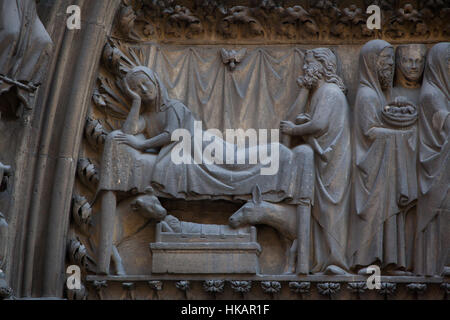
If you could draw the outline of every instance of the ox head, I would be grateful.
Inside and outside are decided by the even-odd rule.
[[[145,194],[139,196],[131,202],[131,206],[132,210],[137,212],[143,216],[149,219],[160,221],[166,217],[167,213],[166,209],[162,206],[159,200],[156,196],[152,187],[147,187],[145,190]]]

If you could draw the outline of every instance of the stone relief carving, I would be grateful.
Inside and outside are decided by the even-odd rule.
[[[312,212],[312,222],[314,264],[310,270],[315,273],[328,271],[344,273],[348,268],[346,258],[346,250],[349,219],[350,197],[351,162],[352,157],[351,150],[349,108],[345,93],[346,89],[341,78],[337,74],[337,60],[333,53],[326,47],[306,51],[304,68],[305,74],[298,81],[301,86],[309,91],[309,103],[303,107],[304,111],[296,117],[296,124],[290,121],[281,121],[281,132],[289,136],[298,136],[314,150],[315,170],[315,197]]]
[[[246,49],[245,48],[238,51],[232,50],[227,50],[223,48],[222,49],[221,51],[220,51],[223,63],[229,66],[230,71],[232,71],[235,69],[236,65],[240,63],[245,57],[246,53]]]
[[[15,1],[13,5],[7,0],[1,0],[0,5],[0,93],[1,112],[14,117],[21,117],[24,109],[31,109],[33,104],[32,101],[36,91],[40,84],[45,73],[52,47],[52,41],[46,30],[37,16],[35,1],[23,0]]]
[[[406,213],[417,201],[417,185],[410,169],[415,167],[415,144],[418,109],[417,92],[400,91],[404,89],[417,89],[421,82],[425,51],[424,45],[398,46],[396,66],[393,47],[383,40],[372,40],[361,49],[360,86],[355,104],[355,149],[351,148],[349,109],[344,82],[337,74],[337,59],[334,53],[326,48],[307,50],[304,56],[303,74],[298,80],[301,89],[299,112],[294,119],[282,121],[280,127],[283,134],[289,137],[300,136],[299,140],[287,139],[285,144],[292,148],[299,166],[310,174],[301,178],[303,188],[314,188],[314,196],[296,198],[302,201],[287,203],[277,203],[283,198],[264,198],[264,193],[272,189],[265,179],[255,183],[257,188],[244,187],[232,195],[243,195],[251,193],[254,197],[228,218],[232,227],[268,225],[272,227],[287,239],[285,272],[344,275],[358,271],[364,274],[364,267],[379,262],[387,274],[406,275],[411,266],[406,260]],[[157,197],[181,198],[189,201],[204,199],[200,195],[228,195],[222,190],[210,194],[202,189],[180,191],[171,181],[181,181],[176,167],[160,167],[156,171],[166,173],[160,180],[151,174],[161,160],[160,155],[169,142],[167,133],[180,127],[180,122],[172,121],[166,110],[173,109],[177,118],[191,124],[194,118],[186,107],[168,98],[164,85],[157,75],[151,69],[131,63],[128,54],[111,45],[107,45],[106,66],[116,78],[116,82],[103,78],[99,83],[101,90],[94,93],[94,102],[97,107],[122,117],[121,121],[115,122],[110,118],[111,131],[103,128],[104,121],[88,118],[85,133],[88,143],[97,151],[104,152],[98,173],[90,160],[81,160],[78,172],[80,179],[89,185],[90,178],[98,174],[99,186],[92,189],[100,199],[101,214],[96,225],[100,227],[97,269],[99,273],[109,273],[109,259],[113,259],[118,274],[125,275],[125,269],[116,245],[135,231],[108,239],[114,229],[130,230],[127,223],[137,230],[150,221],[157,222],[155,244],[170,245],[160,237],[200,233],[220,226],[191,223],[168,214]],[[83,212],[90,212],[91,208],[85,199],[78,198],[74,211],[78,224],[84,224]],[[140,117],[146,112],[154,112],[152,108],[164,112],[164,117],[149,116],[157,131],[148,133],[144,129],[149,120]],[[356,152],[354,197],[356,212],[352,211],[350,202],[351,188],[352,150]],[[144,167],[139,174],[130,175],[137,154]],[[437,112],[431,122],[435,125],[440,121],[445,129],[446,112]],[[400,160],[403,168],[383,159],[387,153]],[[376,248],[371,243],[391,242],[395,238],[396,245]],[[137,212],[141,222],[127,222],[129,215]],[[355,284],[348,287],[360,295],[365,289]],[[310,245],[308,238],[312,234],[311,252],[303,248]],[[179,250],[183,238],[174,238]],[[129,154],[122,160],[124,153],[119,146],[124,146]],[[337,290],[334,285],[321,291],[329,292]],[[138,138],[139,131],[152,138]],[[364,158],[368,161],[376,161],[379,165],[361,162]],[[373,152],[381,145],[385,148],[383,152]],[[396,87],[392,86],[396,69]],[[371,176],[384,178],[375,182]],[[116,101],[131,105],[130,109]],[[126,192],[125,201],[119,201]],[[117,173],[107,173],[113,168]],[[410,245],[407,250],[412,251],[414,246]],[[107,178],[112,174],[118,178]],[[165,264],[158,269],[168,268]],[[351,243],[347,252],[346,244]]]
[[[229,245],[220,261],[230,257],[233,248],[252,247],[247,256],[256,275],[260,275],[260,265],[268,245],[263,242],[273,240],[280,256],[271,253],[279,268],[274,274],[286,272],[286,281],[261,281],[261,288],[268,294],[280,293],[287,280],[292,293],[311,294],[310,277],[356,276],[371,264],[380,264],[383,276],[447,276],[449,263],[445,253],[448,248],[448,193],[447,158],[448,122],[448,43],[435,45],[425,60],[427,46],[419,44],[393,46],[382,40],[369,41],[361,50],[360,83],[354,106],[338,71],[338,54],[327,48],[299,49],[287,68],[291,74],[299,60],[301,68],[294,76],[299,86],[294,112],[273,116],[272,120],[282,116],[281,168],[287,168],[279,178],[251,175],[251,182],[234,180],[247,171],[219,166],[205,170],[201,165],[181,168],[172,165],[167,156],[175,145],[169,138],[174,129],[190,127],[194,121],[208,116],[208,111],[197,118],[197,106],[174,98],[175,89],[168,86],[176,73],[183,77],[185,69],[172,65],[174,74],[167,75],[154,68],[155,47],[143,49],[140,40],[193,39],[214,35],[221,39],[279,39],[311,44],[332,39],[366,41],[375,36],[398,41],[403,37],[419,42],[434,42],[445,34],[446,9],[438,5],[385,5],[383,23],[390,26],[387,31],[370,31],[365,28],[365,8],[357,5],[341,7],[334,1],[321,1],[289,7],[270,1],[254,1],[245,6],[231,7],[211,1],[197,1],[195,5],[180,6],[176,1],[124,1],[123,11],[118,15],[118,38],[127,38],[132,44],[109,39],[102,56],[102,64],[83,134],[89,149],[83,149],[77,168],[77,184],[72,203],[72,225],[79,238],[72,238],[68,251],[72,263],[85,265],[85,273],[103,280],[113,274],[123,277],[123,298],[135,298],[134,282],[128,281],[130,255],[149,255],[146,282],[151,290],[164,291],[157,275],[184,273],[202,274],[201,268],[189,264],[212,256],[218,247]],[[231,49],[220,44],[214,56],[228,76],[248,67],[247,59],[269,60],[283,55],[255,54],[259,47]],[[202,286],[206,293],[227,293],[227,282],[235,293],[247,293],[251,291],[251,280],[202,280]],[[336,278],[321,278],[318,293],[330,297],[342,293]],[[82,291],[66,292],[70,299],[84,299],[92,282],[103,300],[107,282],[90,281]],[[346,286],[352,294],[363,295],[368,291],[363,281],[353,281]],[[216,217],[199,211],[196,219],[192,218],[194,201],[219,212]],[[182,291],[196,291],[195,281],[181,281],[176,285]],[[384,282],[380,294],[393,295],[397,289],[395,283]],[[223,199],[237,206],[227,212],[212,202]],[[187,245],[188,239],[205,248],[197,257]],[[146,251],[126,250],[138,241],[145,244]],[[420,283],[413,282],[408,288],[414,294],[422,292]],[[164,258],[183,268],[168,272],[168,264]],[[240,272],[233,267],[222,273],[232,276]],[[163,258],[159,251],[169,250],[178,251]],[[235,190],[230,192],[220,184],[232,186]],[[274,239],[265,240],[270,229]],[[201,50],[189,48],[196,56]],[[178,252],[186,249],[186,259]]]
[[[391,3],[386,1],[378,2],[383,11],[382,30],[369,30],[366,25],[367,16],[366,11],[367,6],[378,3],[373,1],[345,6],[336,1],[309,1],[289,7],[280,1],[249,1],[238,6],[228,5],[218,1],[195,1],[187,7],[179,5],[176,1],[143,1],[124,1],[126,5],[134,10],[138,22],[134,26],[140,39],[184,38],[189,40],[200,36],[219,37],[226,39],[244,38],[258,41],[255,37],[262,39],[282,39],[306,42],[307,41],[323,39],[333,40],[338,39],[344,40],[357,39],[362,41],[378,36],[399,41],[402,37],[431,39],[448,35],[450,26],[448,21],[449,13],[448,6],[442,1],[420,1],[416,4],[406,3]],[[125,31],[130,27],[127,23]]]
[[[367,266],[378,260],[383,268],[391,267],[393,272],[404,270],[406,266],[404,215],[405,208],[417,199],[417,181],[415,171],[415,151],[414,140],[415,130],[410,127],[392,127],[381,116],[381,111],[388,103],[394,75],[394,49],[390,44],[382,40],[372,40],[362,47],[360,57],[360,82],[355,104],[355,124],[354,128],[355,150],[355,213],[352,217],[354,222],[351,235],[349,256],[351,267]],[[399,159],[397,163],[389,159]]]
[[[282,145],[276,145],[280,150],[280,166],[284,167],[293,162],[298,163],[298,170],[282,171],[278,174],[265,177],[254,174],[262,168],[262,164],[257,164],[250,168],[240,169],[234,166],[222,165],[195,165],[177,166],[171,160],[169,152],[179,144],[170,142],[170,133],[179,128],[187,129],[194,138],[194,124],[195,118],[187,107],[175,100],[169,99],[164,85],[151,69],[144,67],[133,67],[123,79],[122,89],[126,91],[133,103],[121,130],[112,131],[106,138],[103,154],[98,192],[104,191],[101,195],[103,221],[99,224],[103,227],[99,252],[101,257],[97,262],[100,270],[106,274],[111,241],[105,237],[111,237],[112,223],[117,200],[115,192],[141,192],[151,184],[163,195],[179,198],[192,199],[210,198],[228,196],[243,196],[251,194],[252,185],[259,184],[265,197],[274,201],[280,201],[289,198],[292,204],[302,203],[305,199],[310,199],[309,175],[302,179],[297,172],[308,172],[300,169],[304,167],[312,167],[312,161],[304,147],[300,146],[291,151]],[[214,137],[223,147],[235,149],[236,145],[230,145],[218,137]],[[304,189],[298,190],[292,195],[293,185],[305,185]],[[178,186],[192,186],[187,189]],[[130,169],[125,169],[125,164]]]
[[[429,52],[422,86],[419,99],[418,180],[418,188],[417,225],[415,239],[414,270],[415,274],[432,275],[449,275],[450,263],[449,245],[450,209],[450,149],[449,145],[450,129],[450,92],[449,88],[450,58],[450,42],[445,42],[434,45]]]

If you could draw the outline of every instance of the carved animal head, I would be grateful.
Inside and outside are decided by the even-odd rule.
[[[143,216],[149,219],[153,219],[157,221],[161,221],[166,217],[167,213],[166,209],[162,206],[159,200],[154,193],[153,188],[149,187],[145,189],[145,194],[138,197],[131,202],[131,207],[133,211],[137,212]]]
[[[259,186],[255,186],[252,192],[252,199],[249,201],[237,211],[229,218],[229,224],[232,228],[236,228],[241,227],[247,225],[255,225],[260,223],[261,218],[264,213],[264,207],[268,204],[264,200],[263,202],[261,192]]]

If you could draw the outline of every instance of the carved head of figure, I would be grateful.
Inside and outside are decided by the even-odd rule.
[[[405,87],[416,87],[420,86],[421,81],[425,64],[426,50],[426,46],[423,44],[409,44],[407,45],[402,45],[397,47],[396,52],[396,61],[397,65],[396,70],[396,75],[397,83]]]
[[[167,103],[168,99],[167,92],[165,87],[160,80],[156,73],[147,67],[140,66],[132,69],[127,73],[124,79],[126,85],[127,85],[131,92],[127,92],[133,99],[132,95],[137,94],[141,99],[143,105],[147,107],[155,106],[159,112],[163,106]]]
[[[385,47],[380,53],[377,60],[378,79],[382,89],[385,90],[391,88],[393,84],[394,70],[394,60],[395,62],[394,49],[391,47]]]
[[[318,48],[306,51],[303,69],[305,74],[297,80],[300,86],[310,89],[317,87],[322,79],[326,82],[335,84],[339,86],[344,93],[346,88],[341,78],[337,74],[337,61],[336,57],[330,49],[326,48]]]
[[[388,93],[392,87],[392,80],[394,72],[394,50],[391,44],[381,39],[376,39],[368,42],[361,48],[359,60],[359,76],[360,88],[365,87],[369,88],[375,91],[379,100],[380,108],[386,107],[386,93]]]

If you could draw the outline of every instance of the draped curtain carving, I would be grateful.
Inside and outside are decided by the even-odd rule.
[[[304,51],[290,46],[281,47],[247,48],[247,54],[232,72],[222,61],[220,51],[222,47],[216,46],[200,46],[192,47],[148,45],[145,49],[148,60],[147,65],[158,73],[168,90],[170,97],[181,101],[192,110],[208,129],[215,128],[222,130],[230,128],[240,128],[271,129],[278,128],[281,120],[294,117],[299,113],[298,104],[300,89],[295,81],[302,73]]]

